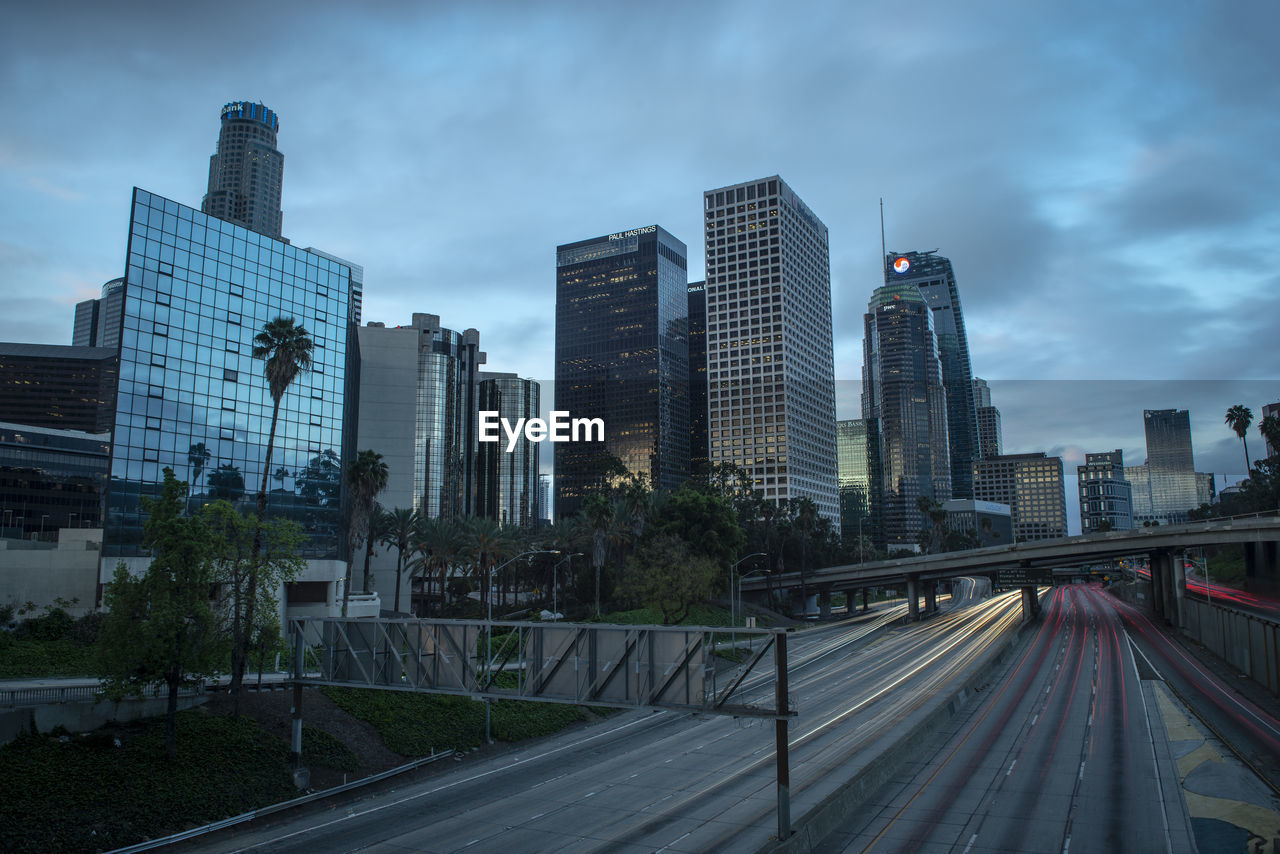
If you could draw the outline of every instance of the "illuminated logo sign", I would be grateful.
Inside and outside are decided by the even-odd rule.
[[[612,234],[609,235],[609,240],[622,240],[627,238],[656,232],[658,226],[655,225],[629,230],[625,232]]]
[[[902,274],[907,272],[910,266],[908,259],[904,257],[898,257],[894,262],[893,266],[895,271],[899,274]]]

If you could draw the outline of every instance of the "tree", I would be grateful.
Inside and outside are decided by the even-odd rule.
[[[727,569],[744,549],[745,538],[730,500],[716,492],[700,490],[687,483],[670,496],[663,504],[649,528],[651,533],[675,536],[683,540],[692,553],[705,556]]]
[[[1274,414],[1265,416],[1259,424],[1258,430],[1268,445],[1280,454],[1280,417]]]
[[[191,471],[191,481],[190,488],[194,492],[202,473],[212,456],[204,442],[190,444],[188,455],[188,460]]]
[[[491,518],[475,517],[467,521],[465,528],[466,551],[471,560],[471,568],[479,584],[482,595],[482,602],[490,602],[491,586],[490,571],[504,560],[519,551],[519,544],[513,540],[510,530]]]
[[[592,564],[595,571],[596,590],[595,603],[595,616],[600,617],[600,608],[599,591],[601,572],[607,557],[608,535],[609,529],[614,520],[614,507],[603,495],[596,494],[589,497],[583,506],[582,514],[591,533],[592,543]]]
[[[946,518],[947,514],[940,504],[930,495],[917,496],[916,505],[921,514],[923,523],[920,535],[920,543],[924,552],[934,554],[943,551],[947,532]]]
[[[213,579],[209,531],[202,518],[183,515],[188,484],[177,479],[171,468],[165,467],[161,497],[140,499],[147,515],[142,543],[153,559],[143,575],[135,578],[121,562],[103,594],[108,611],[101,626],[98,644],[98,659],[106,697],[139,696],[146,686],[164,685],[168,688],[166,749],[170,760],[176,759],[176,719],[179,691],[183,685],[199,682],[215,672],[227,649],[209,595]]]
[[[691,605],[706,600],[710,595],[719,571],[716,563],[709,558],[691,553],[684,541],[672,535],[658,534],[646,539],[628,562],[623,592],[662,612],[663,625],[673,625],[687,618]]]
[[[430,580],[434,571],[439,573],[441,613],[445,605],[447,579],[450,568],[458,562],[463,546],[463,532],[457,521],[451,518],[430,518],[420,516],[414,535],[414,548],[418,555],[410,570],[415,573],[420,572],[427,581],[425,593],[430,596]]]
[[[402,583],[402,575],[405,563],[405,554],[409,551],[418,523],[419,514],[414,508],[396,508],[383,515],[385,522],[383,526],[382,542],[386,545],[397,548],[396,585],[393,610],[400,612],[400,595]]]
[[[300,526],[292,520],[276,519],[261,522],[252,514],[244,515],[227,501],[218,501],[205,506],[202,515],[210,536],[210,556],[232,647],[247,651],[253,646],[262,647],[266,642],[263,634],[273,629],[277,640],[280,636],[280,628],[276,613],[279,605],[275,591],[301,573],[306,563],[295,555],[302,539]],[[261,544],[258,554],[254,556],[254,540],[261,530]],[[234,714],[239,716],[240,694],[235,693]]]
[[[1253,415],[1250,409],[1242,405],[1238,404],[1229,408],[1225,416],[1225,423],[1238,435],[1242,442],[1246,463],[1245,471],[1246,476],[1251,469],[1247,447],[1246,437],[1248,428],[1252,422]]]
[[[238,467],[228,463],[223,463],[210,473],[208,479],[208,484],[211,496],[217,499],[232,501],[239,499],[244,493],[245,489],[244,479]]]
[[[306,329],[293,319],[279,316],[265,324],[262,330],[255,336],[251,356],[264,361],[264,370],[273,404],[271,420],[256,507],[257,526],[253,538],[251,557],[256,563],[262,550],[263,538],[262,526],[267,514],[267,491],[281,404],[286,391],[300,373],[310,369],[314,344]],[[233,646],[230,692],[239,695],[248,656],[249,631]],[[254,626],[259,572],[250,574],[247,591],[246,626]]]
[[[380,454],[370,449],[359,451],[354,461],[348,465],[345,481],[350,499],[349,535],[350,549],[343,603],[343,616],[347,613],[351,582],[352,568],[358,549],[363,546],[369,533],[370,522],[375,506],[375,498],[386,486],[389,475],[388,467]],[[368,591],[368,569],[366,561],[364,591]]]

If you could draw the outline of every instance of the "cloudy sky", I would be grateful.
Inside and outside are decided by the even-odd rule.
[[[285,235],[365,266],[365,319],[405,324],[414,310],[440,314],[446,327],[478,328],[492,368],[544,379],[553,376],[554,246],[656,221],[689,244],[690,277],[702,278],[701,191],[779,173],[829,226],[840,417],[856,417],[863,311],[880,275],[879,198],[884,197],[888,249],[939,249],[956,268],[976,374],[990,380],[1004,420],[1006,450],[1061,453],[1071,472],[1084,451],[1123,447],[1128,463],[1143,460],[1142,408],[1190,408],[1198,470],[1242,471],[1240,441],[1221,423],[1226,407],[1280,401],[1280,205],[1280,61],[1272,40],[1280,25],[1275,2],[997,3],[735,3],[304,3],[238,4],[43,3],[10,7],[0,37],[0,199],[0,340],[69,344],[74,306],[123,271],[130,188],[135,185],[199,208],[224,102],[259,100],[280,114]]]

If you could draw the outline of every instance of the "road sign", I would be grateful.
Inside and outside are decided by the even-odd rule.
[[[1014,567],[996,569],[996,580],[998,585],[1005,586],[1053,585],[1052,568],[1042,567]]]

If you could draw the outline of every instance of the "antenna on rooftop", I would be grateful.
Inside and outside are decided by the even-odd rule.
[[[887,254],[886,250],[885,241],[884,210],[883,199],[881,196],[880,201],[880,220],[882,236],[882,254],[881,252],[882,263]]]

